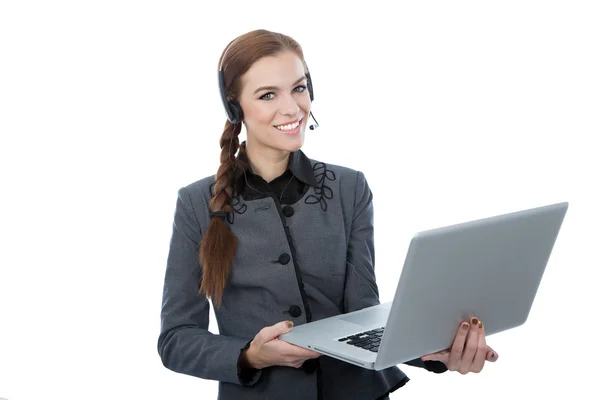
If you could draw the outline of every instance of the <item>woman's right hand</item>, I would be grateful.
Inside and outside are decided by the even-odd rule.
[[[248,349],[244,351],[245,360],[250,367],[257,369],[261,369],[275,365],[299,368],[306,360],[319,357],[321,354],[286,342],[278,338],[279,335],[289,332],[293,326],[292,321],[282,321],[272,326],[266,327],[259,331],[251,343]]]

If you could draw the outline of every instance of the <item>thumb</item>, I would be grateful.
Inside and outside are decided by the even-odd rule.
[[[274,325],[264,328],[261,333],[262,339],[266,342],[270,341],[276,338],[282,334],[289,332],[293,326],[293,321],[283,321]]]

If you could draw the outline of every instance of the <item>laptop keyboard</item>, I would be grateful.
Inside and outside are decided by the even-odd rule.
[[[384,327],[380,328],[367,331],[346,337],[338,339],[339,342],[346,342],[347,344],[362,348],[363,349],[374,352],[378,352],[379,347],[381,339],[384,331]]]

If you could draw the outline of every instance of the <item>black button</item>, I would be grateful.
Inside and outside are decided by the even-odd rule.
[[[291,316],[295,318],[296,318],[302,315],[302,311],[300,307],[296,305],[292,305],[288,310]]]
[[[287,217],[291,217],[294,213],[294,211],[292,207],[290,206],[284,206],[282,210],[284,215]]]
[[[278,262],[284,265],[289,263],[290,259],[291,259],[289,255],[290,254],[284,253],[279,256]]]

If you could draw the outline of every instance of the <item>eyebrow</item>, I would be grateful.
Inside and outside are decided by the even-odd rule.
[[[275,86],[263,86],[256,89],[253,94],[256,94],[261,91],[266,90],[278,90],[279,88]],[[294,86],[306,79],[306,76],[303,76],[298,79],[298,80],[294,82],[292,86]]]

